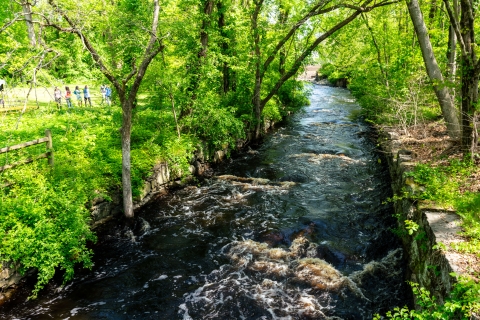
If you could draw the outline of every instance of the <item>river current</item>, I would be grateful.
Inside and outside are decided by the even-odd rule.
[[[384,313],[394,307],[410,304],[411,299],[405,279],[405,263],[400,243],[391,230],[395,224],[391,206],[384,201],[391,195],[388,174],[372,141],[369,127],[354,117],[360,108],[347,90],[315,85],[311,87],[310,104],[283,126],[267,136],[261,147],[229,160],[217,169],[214,176],[201,183],[159,197],[136,213],[136,224],[134,228],[123,226],[121,222],[111,222],[102,227],[95,249],[95,265],[92,271],[80,270],[75,279],[63,287],[54,280],[34,301],[25,301],[27,294],[22,294],[0,309],[0,319],[371,319],[375,313]]]

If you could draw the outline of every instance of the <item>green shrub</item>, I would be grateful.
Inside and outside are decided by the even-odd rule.
[[[415,283],[410,283],[418,305],[420,310],[410,310],[406,306],[402,308],[397,307],[392,311],[388,311],[385,316],[388,319],[420,319],[418,320],[431,319],[447,320],[454,319],[471,319],[474,314],[480,313],[480,285],[470,278],[464,277],[460,277],[453,287],[452,291],[443,304],[439,304],[434,296],[431,295],[429,291]],[[383,318],[378,314],[373,317],[378,320]]]

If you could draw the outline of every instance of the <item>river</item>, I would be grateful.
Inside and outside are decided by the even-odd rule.
[[[102,226],[95,249],[95,265],[92,271],[80,270],[73,281],[63,287],[54,280],[34,301],[25,301],[26,294],[20,294],[10,303],[0,309],[0,319],[371,319],[374,314],[411,303],[408,286],[405,282],[405,263],[400,243],[391,231],[395,224],[391,205],[384,203],[391,194],[388,174],[372,140],[370,127],[353,117],[360,110],[354,98],[344,89],[313,85],[311,89],[310,104],[283,126],[268,135],[260,148],[227,161],[215,171],[215,176],[201,183],[161,196],[137,212],[136,225],[132,230],[115,221]]]

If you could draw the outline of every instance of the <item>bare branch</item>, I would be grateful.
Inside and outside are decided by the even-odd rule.
[[[48,0],[48,3],[53,7],[55,11],[63,17],[70,27],[71,28],[66,28],[62,27],[55,23],[53,23],[46,19],[47,23],[46,26],[54,27],[58,30],[63,32],[72,33],[76,34],[81,40],[84,45],[90,53],[92,57],[99,67],[101,71],[105,76],[115,87],[119,93],[123,93],[124,89],[115,77],[105,65],[102,59],[89,40],[85,37],[83,33],[69,17],[66,12],[59,7],[53,0]]]
[[[23,14],[17,13],[12,20],[9,21],[4,24],[0,29],[0,33],[1,33],[5,30],[11,25],[18,21],[22,20],[22,18]]]
[[[295,61],[293,65],[288,72],[285,73],[276,83],[264,99],[261,100],[262,109],[270,99],[277,93],[281,86],[297,72],[301,65],[303,61],[319,44],[330,36],[335,32],[339,30],[352,21],[363,12],[367,12],[372,10],[377,7],[382,5],[387,2],[382,2],[369,7],[365,6],[374,0],[367,0],[354,12],[347,18],[340,22],[317,38]]]
[[[448,0],[443,0],[446,9],[449,17],[450,22],[454,30],[456,36],[459,43],[463,58],[467,56],[467,49],[462,37],[459,24],[458,18],[456,14],[453,11]]]

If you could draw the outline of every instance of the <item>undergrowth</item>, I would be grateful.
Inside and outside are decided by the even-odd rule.
[[[469,159],[460,160],[456,159],[450,161],[448,165],[436,166],[429,164],[418,164],[413,171],[406,173],[407,177],[413,178],[416,184],[422,185],[414,194],[408,196],[434,203],[438,206],[453,209],[461,216],[464,233],[468,241],[450,245],[450,248],[458,251],[480,255],[480,218],[478,214],[480,210],[480,194],[469,191],[465,191],[465,187],[473,173],[478,170],[477,166]],[[450,275],[458,277],[449,295],[443,303],[439,303],[433,295],[427,290],[414,283],[410,283],[417,302],[418,310],[411,310],[406,307],[401,308],[397,307],[392,311],[387,312],[385,319],[470,319],[479,315],[480,311],[480,284],[469,275],[459,277],[455,274]],[[412,229],[412,222],[406,219],[405,223],[409,234]],[[373,319],[383,319],[378,313]],[[478,273],[473,275],[478,277]]]
[[[466,277],[459,277],[448,297],[445,299],[444,303],[438,303],[433,295],[429,291],[415,283],[410,283],[419,308],[416,310],[411,310],[405,306],[401,308],[397,307],[392,311],[388,311],[384,318],[397,320],[402,319],[416,319],[420,320],[435,319],[443,320],[460,319],[471,319],[479,315],[480,309],[480,303],[479,299],[480,291],[480,284]],[[383,318],[378,314],[374,316],[374,320],[379,320]],[[452,276],[456,276],[454,273]]]
[[[462,219],[463,235],[469,239],[468,243],[455,245],[453,249],[470,253],[479,254],[480,250],[480,217],[477,212],[480,212],[480,195],[478,192],[464,191],[462,188],[468,184],[468,179],[478,168],[470,159],[460,160],[456,159],[451,161],[448,165],[434,166],[427,164],[417,164],[416,169],[406,174],[414,179],[416,183],[421,184],[423,188],[422,192],[415,196],[423,200],[427,200],[432,202],[439,206],[449,208],[453,208]]]
[[[88,242],[95,241],[95,236],[90,229],[90,204],[93,199],[100,197],[108,200],[121,189],[121,145],[120,141],[121,109],[114,106],[110,108],[75,108],[71,110],[57,110],[51,106],[29,111],[20,117],[18,113],[0,114],[0,147],[9,146],[43,137],[46,128],[52,131],[55,165],[50,169],[46,158],[13,168],[0,173],[0,261],[5,267],[19,266],[22,273],[34,267],[38,272],[38,280],[31,297],[36,296],[41,288],[52,278],[57,268],[64,269],[64,281],[72,279],[75,263],[90,268],[92,253],[87,247]],[[188,172],[188,161],[196,140],[186,134],[179,139],[173,127],[165,124],[173,123],[168,109],[164,112],[140,108],[134,113],[132,139],[132,182],[134,198],[142,193],[142,179],[148,176],[155,163],[166,160],[174,162],[178,172]],[[36,146],[0,154],[0,166],[38,155],[46,151],[44,143]]]

